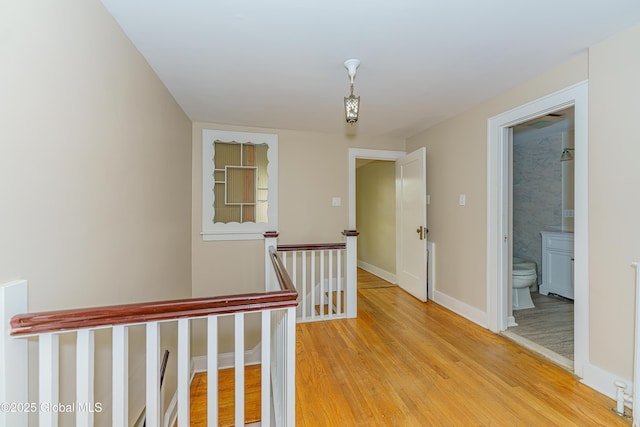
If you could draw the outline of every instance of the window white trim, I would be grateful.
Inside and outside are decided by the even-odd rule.
[[[203,240],[246,240],[263,239],[263,233],[267,231],[277,231],[278,223],[278,135],[261,133],[227,131],[203,129],[202,134],[202,229],[201,233]],[[213,205],[214,199],[213,187],[214,183],[214,166],[213,162],[214,150],[213,144],[215,140],[226,142],[251,143],[257,144],[264,143],[268,145],[267,155],[268,161],[267,169],[268,177],[268,204],[267,213],[268,223],[213,223],[214,209]]]

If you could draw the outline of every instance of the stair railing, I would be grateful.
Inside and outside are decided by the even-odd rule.
[[[191,322],[195,319],[207,318],[207,346],[208,402],[207,415],[210,425],[218,425],[218,320],[225,316],[233,316],[235,327],[235,425],[244,425],[244,320],[247,313],[262,312],[261,341],[261,402],[262,420],[271,420],[266,425],[295,426],[295,308],[297,304],[297,293],[276,251],[272,247],[265,293],[259,293],[108,306],[103,307],[35,313],[27,313],[27,281],[16,281],[0,287],[0,314],[2,318],[0,349],[0,405],[0,426],[29,426],[29,414],[36,418],[40,426],[58,426],[60,409],[75,411],[75,426],[94,426],[95,416],[103,407],[94,400],[94,381],[95,371],[94,334],[96,330],[110,328],[112,337],[112,378],[111,425],[130,426],[128,390],[129,386],[129,326],[144,324],[146,331],[146,402],[145,413],[147,426],[177,425],[190,426],[191,336]],[[160,324],[176,322],[178,331],[176,412],[175,419],[163,420],[160,389],[161,356]],[[60,336],[73,333],[76,339],[76,395],[73,407],[59,408],[60,347]],[[39,363],[37,401],[29,404],[29,383],[27,338],[36,337]]]
[[[295,244],[277,245],[277,249],[298,293],[299,303],[297,309],[297,317],[299,322],[326,320],[341,318],[355,318],[357,314],[357,252],[356,240],[358,233],[354,231],[345,230],[343,234],[345,241],[340,243],[312,244]],[[277,233],[271,237],[277,238]]]

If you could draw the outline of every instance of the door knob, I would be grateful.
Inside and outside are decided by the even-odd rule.
[[[421,240],[423,240],[423,235],[424,235],[426,230],[421,226],[420,225],[416,231],[418,233],[420,241]]]

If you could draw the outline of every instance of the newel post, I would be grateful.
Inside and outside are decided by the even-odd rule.
[[[277,280],[275,274],[274,268],[273,268],[269,252],[269,248],[273,246],[277,250],[277,239],[280,233],[276,231],[268,231],[263,234],[265,240],[264,244],[265,254],[265,291],[272,291],[279,290],[279,286],[276,286]]]
[[[346,282],[345,307],[345,313],[347,318],[357,318],[357,237],[360,233],[355,230],[344,230],[342,234],[345,236],[346,250],[345,272]]]
[[[2,336],[0,340],[0,403],[7,404],[14,403],[18,405],[28,403],[28,343],[26,339],[10,337],[11,328],[10,320],[14,315],[28,313],[28,292],[27,281],[23,280],[8,283],[0,287],[0,315],[1,319],[0,332]],[[0,410],[0,426],[28,426],[28,410]]]

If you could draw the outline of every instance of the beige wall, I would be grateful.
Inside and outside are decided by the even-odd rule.
[[[202,128],[278,134],[279,164],[279,243],[326,243],[342,241],[341,232],[348,227],[348,148],[404,150],[404,141],[400,139],[355,137],[278,129],[251,128],[230,126],[211,123],[194,123],[192,160],[193,168],[192,248],[193,264],[192,280],[194,297],[246,292],[258,292],[264,290],[264,241],[203,241],[201,237],[202,145]],[[332,197],[341,197],[342,206],[334,208],[331,204]],[[196,343],[193,350],[194,354],[203,354],[202,346]],[[222,342],[221,351],[231,351],[231,343]]]
[[[592,47],[589,52],[589,239],[590,255],[589,259],[590,291],[590,354],[592,363],[624,378],[631,378],[633,361],[634,283],[635,269],[630,266],[632,262],[640,262],[640,196],[638,191],[640,180],[640,135],[637,124],[640,111],[640,43],[640,25]]]
[[[487,220],[487,120],[491,117],[583,80],[587,78],[587,53],[576,57],[551,71],[504,93],[468,111],[437,125],[407,140],[407,153],[423,146],[427,148],[427,191],[431,197],[427,215],[430,241],[436,244],[436,286],[438,291],[485,312],[487,299],[486,276]],[[466,194],[466,205],[460,207],[458,203],[460,194]]]
[[[192,252],[193,256],[193,296],[218,295],[233,292],[249,292],[262,290],[264,285],[263,241],[203,241],[200,235],[201,221],[201,136],[203,128],[253,132],[276,133],[279,138],[279,243],[326,243],[342,241],[341,232],[348,227],[348,148],[358,148],[404,150],[404,141],[400,139],[368,138],[349,138],[343,135],[337,135],[276,129],[246,128],[204,123],[194,123],[192,160],[193,166]],[[331,204],[332,197],[341,197],[342,206],[334,208]],[[237,259],[247,259],[252,268],[244,267]]]
[[[31,309],[40,310],[262,290],[263,282],[262,242],[203,242],[200,237],[201,135],[202,127],[278,133],[280,148],[279,218],[281,243],[340,242],[340,232],[347,227],[347,149],[351,147],[376,149],[405,150],[401,139],[353,137],[284,130],[242,128],[190,122],[151,69],[97,0],[54,2],[9,1],[0,18],[0,94],[0,198],[0,284],[17,279],[29,279]],[[549,72],[407,140],[407,152],[427,146],[430,239],[437,244],[438,290],[481,310],[486,310],[486,119],[589,77],[590,97],[590,328],[590,361],[608,371],[626,377],[631,377],[633,318],[633,261],[640,261],[640,203],[636,196],[640,173],[636,165],[640,149],[635,123],[638,106],[640,61],[634,53],[640,44],[639,26],[601,43]],[[101,375],[98,379],[97,398],[108,395]],[[101,366],[109,365],[100,345],[97,356]],[[342,197],[342,207],[331,207],[331,197]],[[467,206],[458,206],[458,194],[467,194]],[[250,269],[237,262],[247,258]],[[171,374],[165,389],[173,389]]]
[[[29,304],[33,311],[185,297],[190,296],[191,268],[190,222],[191,196],[191,122],[99,1],[60,0],[53,2],[16,1],[3,2],[0,44],[0,198],[0,283],[21,279],[29,280]],[[110,385],[101,381],[110,374],[108,369],[98,368],[96,399],[109,400]],[[106,361],[99,346],[97,351],[100,367]],[[110,426],[109,415],[99,423]]]
[[[395,187],[395,162],[389,161],[372,161],[356,169],[356,226],[360,234],[358,238],[358,261],[382,270],[391,275],[395,275],[396,267],[396,210]]]
[[[636,125],[640,90],[640,58],[634,54],[640,46],[640,25],[591,47],[588,54],[581,55],[549,72],[517,87],[454,118],[439,124],[407,141],[407,152],[422,146],[427,147],[427,177],[431,203],[428,209],[430,237],[437,245],[437,286],[439,291],[481,310],[486,310],[486,205],[487,119],[491,117],[588,78],[589,82],[589,220],[590,256],[589,260],[590,300],[590,363],[607,372],[631,379],[633,355],[634,271],[630,263],[640,260],[640,200],[637,196],[637,186],[640,181],[640,170],[637,165],[640,154],[640,143]],[[467,207],[458,206],[458,194],[467,194]],[[459,268],[462,259],[466,268]]]

